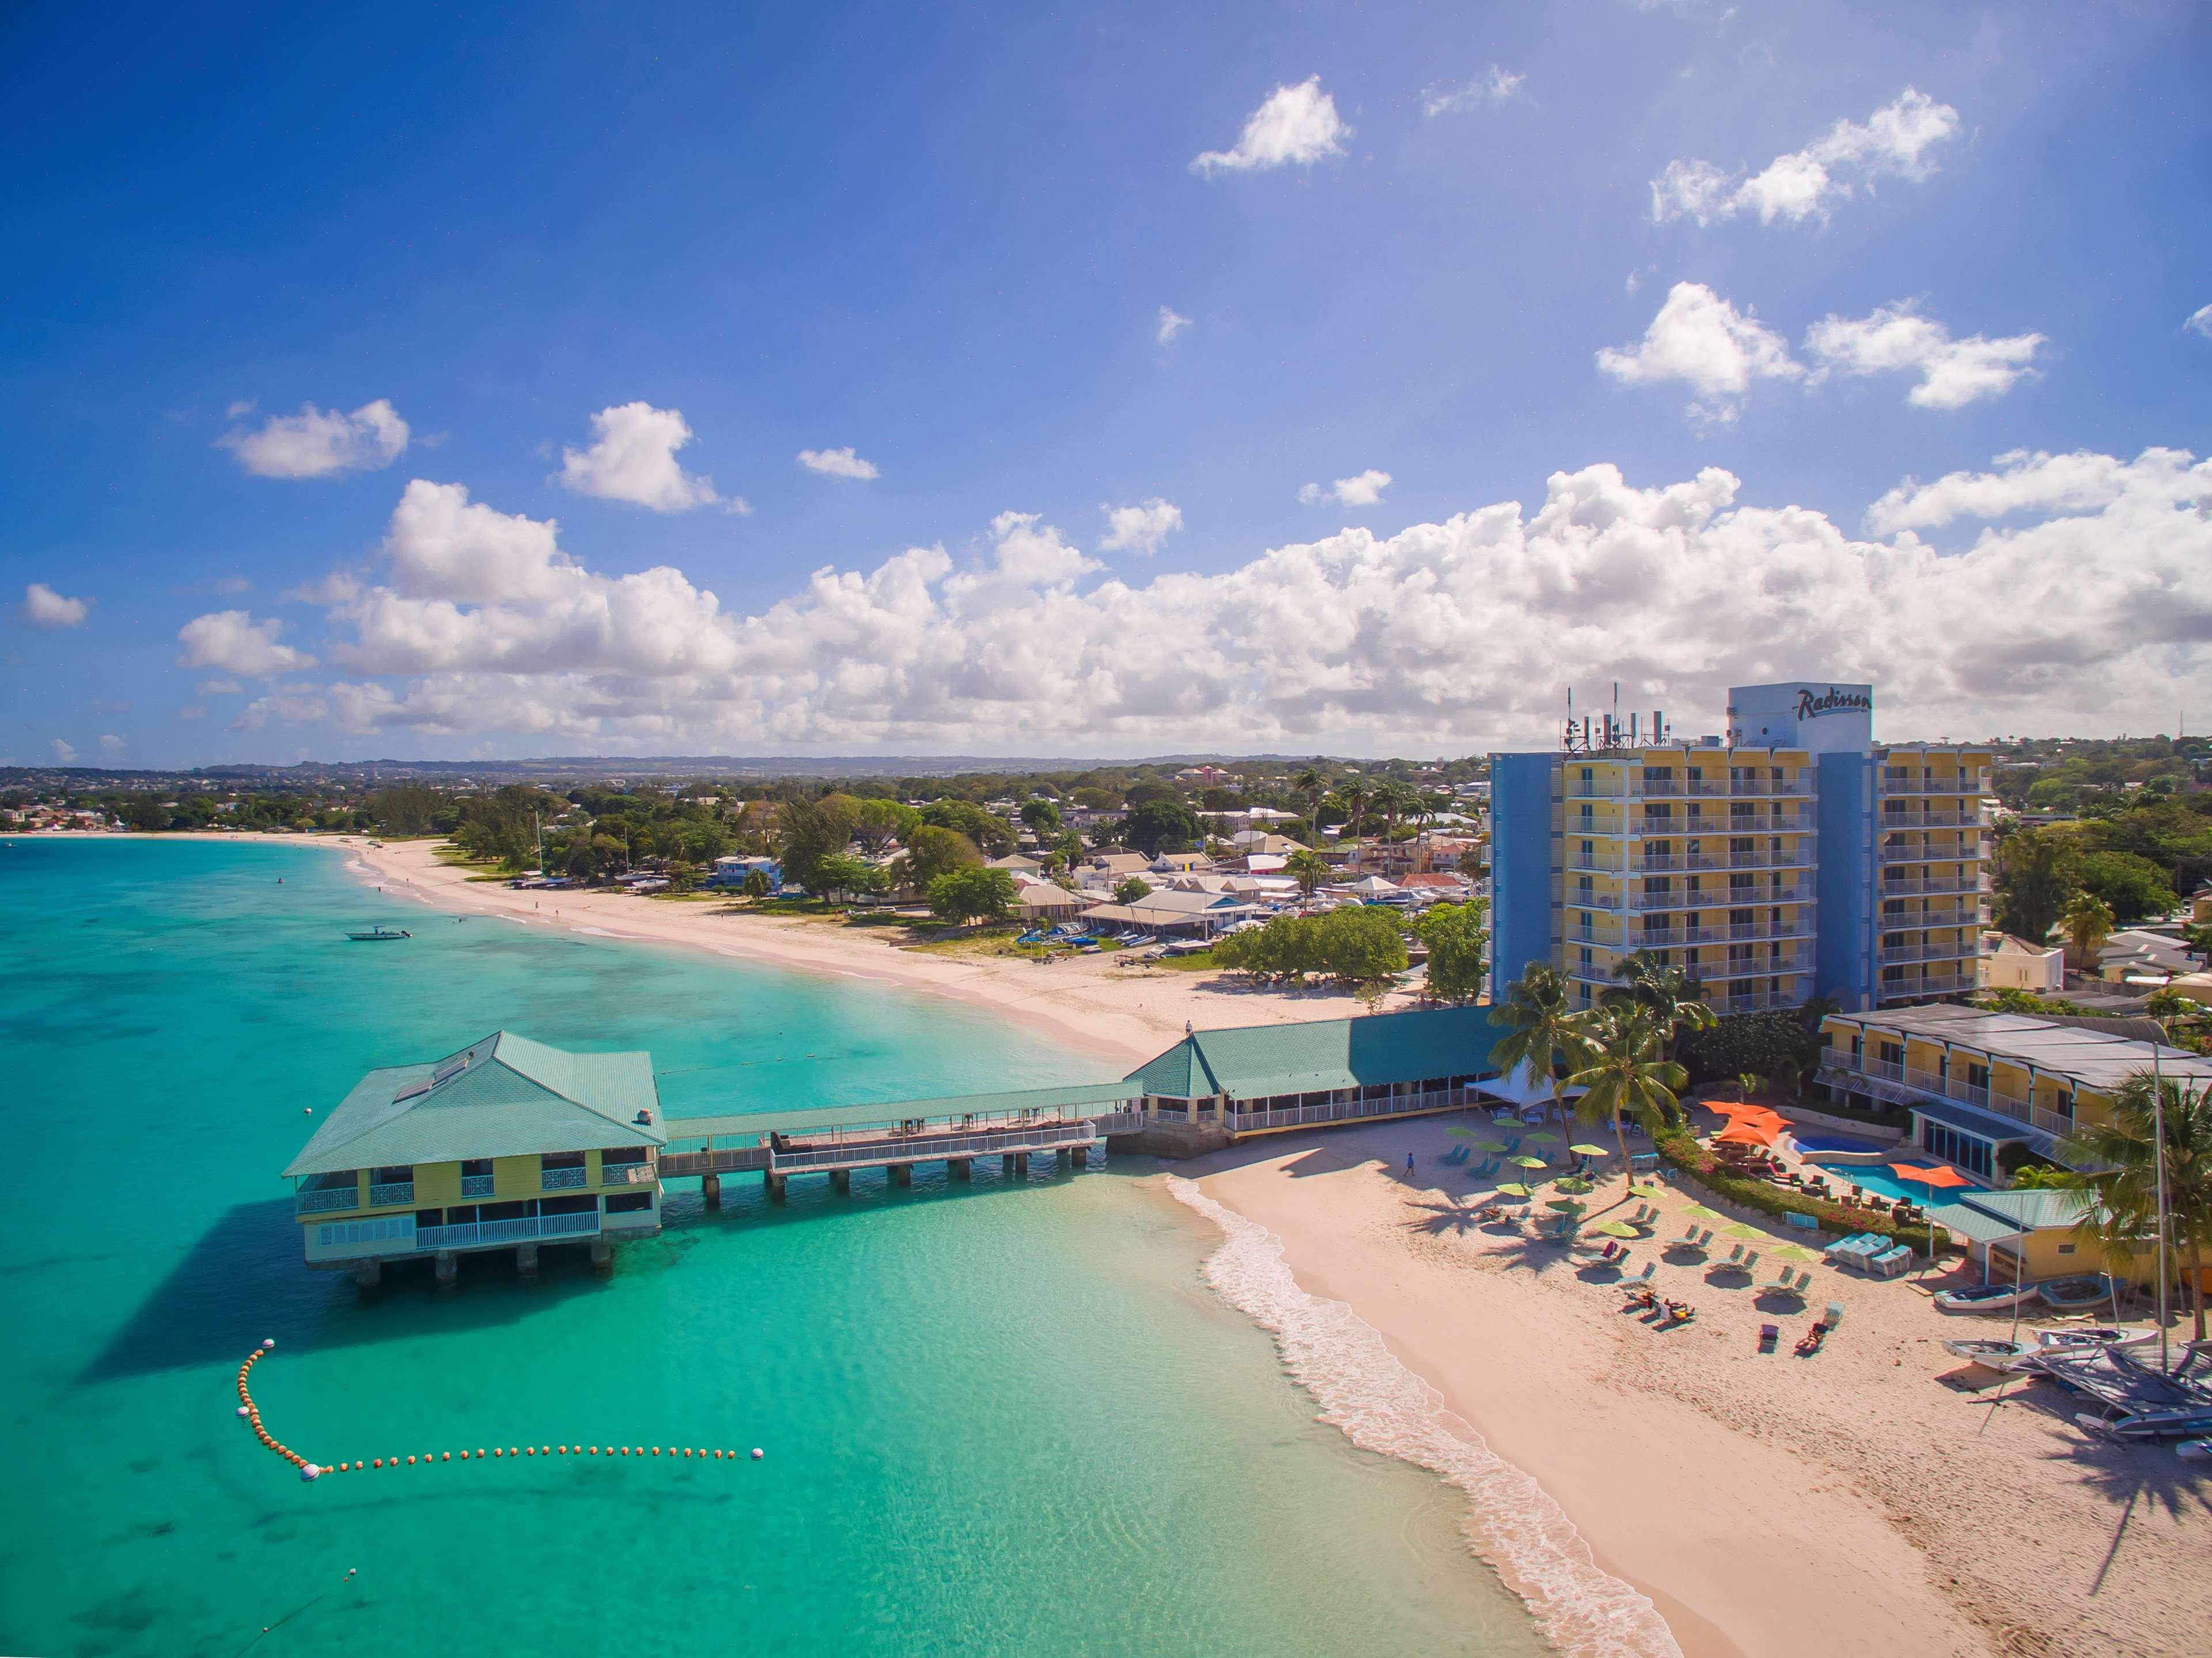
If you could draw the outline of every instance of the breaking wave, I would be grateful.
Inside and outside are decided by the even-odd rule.
[[[1380,1333],[1346,1303],[1318,1300],[1302,1289],[1282,1259],[1282,1242],[1263,1227],[1207,1196],[1192,1181],[1170,1175],[1166,1186],[1174,1198],[1214,1222],[1225,1240],[1204,1262],[1204,1277],[1225,1301],[1273,1333],[1287,1370],[1322,1406],[1320,1417],[1362,1448],[1428,1469],[1465,1492],[1470,1499],[1467,1531],[1478,1553],[1492,1564],[1528,1606],[1542,1635],[1571,1658],[1682,1658],[1681,1650],[1652,1600],[1596,1565],[1588,1545],[1557,1503],[1522,1470],[1447,1425],[1441,1395],[1390,1354]]]

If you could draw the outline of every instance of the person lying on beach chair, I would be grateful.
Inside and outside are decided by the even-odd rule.
[[[1667,1316],[1662,1322],[1667,1325],[1673,1325],[1689,1321],[1696,1316],[1695,1307],[1688,1303],[1668,1300],[1664,1303]]]
[[[1654,1310],[1659,1306],[1659,1298],[1648,1284],[1639,1282],[1626,1297],[1626,1307],[1644,1311]]]
[[[1826,1322],[1815,1321],[1808,1332],[1796,1345],[1796,1352],[1801,1356],[1810,1356],[1820,1351],[1831,1327]]]

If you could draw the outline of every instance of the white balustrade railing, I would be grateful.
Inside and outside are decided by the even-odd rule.
[[[357,1182],[346,1185],[302,1189],[295,1195],[295,1213],[306,1214],[360,1207],[360,1195]]]
[[[414,1246],[418,1250],[500,1245],[559,1237],[586,1236],[599,1233],[602,1221],[597,1209],[571,1213],[415,1228]]]

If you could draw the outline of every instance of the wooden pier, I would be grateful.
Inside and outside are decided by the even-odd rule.
[[[970,1179],[975,1157],[996,1156],[1007,1175],[1026,1175],[1030,1157],[1048,1153],[1064,1168],[1085,1167],[1091,1148],[1139,1127],[1139,1084],[1121,1082],[865,1105],[666,1120],[667,1142],[656,1158],[660,1178],[698,1176],[708,1208],[720,1207],[721,1177],[732,1174],[760,1174],[772,1199],[781,1199],[793,1175],[825,1174],[836,1190],[848,1191],[854,1170],[884,1169],[895,1184],[910,1184],[917,1163],[944,1163],[950,1179]]]

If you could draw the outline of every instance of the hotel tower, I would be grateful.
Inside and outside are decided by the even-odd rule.
[[[1985,748],[1874,744],[1872,687],[1811,681],[1731,689],[1724,734],[1675,741],[1661,713],[1570,720],[1559,750],[1492,756],[1493,1002],[1530,961],[1549,961],[1565,975],[1578,1006],[1594,1002],[1629,955],[1641,949],[1686,970],[1721,1014],[1794,1006],[1826,996],[1848,1012],[1955,996],[1974,989],[1981,932],[1989,923],[1984,797],[1992,758]]]

